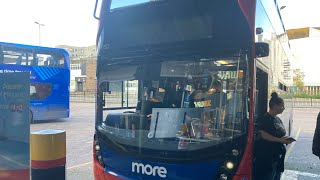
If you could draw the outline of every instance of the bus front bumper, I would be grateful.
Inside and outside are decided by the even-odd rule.
[[[97,180],[124,180],[120,178],[112,175],[105,172],[104,169],[95,158],[94,160],[94,165],[93,163],[94,169],[94,179]]]

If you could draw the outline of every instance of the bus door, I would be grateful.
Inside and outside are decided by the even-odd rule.
[[[258,68],[257,67],[256,82],[256,106],[255,113],[257,118],[267,112],[268,108],[267,106],[268,104],[268,74],[264,71]]]
[[[123,109],[131,109],[136,108],[136,107],[138,103],[138,81],[117,81],[115,82],[107,82],[106,85],[106,91],[103,96],[104,102],[104,106],[105,108],[110,110]]]

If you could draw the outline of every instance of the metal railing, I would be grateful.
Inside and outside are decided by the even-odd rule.
[[[96,100],[96,92],[94,91],[86,91],[82,92],[74,92],[70,93],[70,101],[73,102],[90,102],[94,103]],[[306,98],[294,98],[290,100],[290,103],[292,103],[292,106],[295,107],[320,107],[320,99]],[[129,95],[130,101],[132,97],[130,97]]]
[[[320,107],[320,99],[306,98],[293,98],[293,107]]]
[[[71,92],[70,95],[70,101],[73,102],[90,102],[94,103],[96,100],[96,91],[84,91],[82,92]]]

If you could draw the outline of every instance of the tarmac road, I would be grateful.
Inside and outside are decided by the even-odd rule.
[[[67,138],[67,171],[66,175],[68,180],[89,180],[93,179],[92,156],[92,142],[94,131],[94,103],[71,103],[71,117],[67,119],[62,119],[51,121],[39,122],[31,125],[31,131],[43,130],[48,128],[53,129],[62,129],[66,130]],[[320,110],[320,108],[295,108],[293,116],[294,117],[293,132],[292,136],[296,138],[297,142],[290,147],[288,149],[285,165],[285,171],[282,177],[282,180],[320,180],[320,159],[313,155],[311,149],[312,145],[312,141],[317,115]]]
[[[70,118],[65,119],[61,119],[50,121],[39,121],[31,125],[31,132],[46,129],[62,129],[66,131],[67,156],[66,175],[68,180],[89,180],[93,179],[92,156],[92,143],[94,131],[94,116],[95,103],[71,103],[70,106],[71,110],[71,114]]]

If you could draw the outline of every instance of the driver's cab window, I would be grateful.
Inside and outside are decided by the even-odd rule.
[[[52,93],[52,84],[42,83],[34,83],[30,85],[30,100],[43,100],[49,97]]]
[[[195,140],[206,140],[211,141],[217,138],[223,138],[232,137],[240,134],[243,130],[241,120],[243,117],[243,82],[244,72],[235,62],[230,60],[227,65],[220,64],[216,61],[194,62],[163,62],[162,64],[138,66],[135,71],[129,68],[127,72],[132,70],[132,74],[127,74],[119,69],[104,76],[111,79],[113,74],[121,72],[118,76],[132,78],[137,83],[136,109],[111,111],[104,111],[103,118],[105,125],[116,129],[140,130],[145,132],[148,138],[174,138],[178,137],[187,138]],[[103,97],[103,102],[108,102],[116,101],[122,104],[125,99],[126,90],[123,81],[114,81],[110,83]]]

